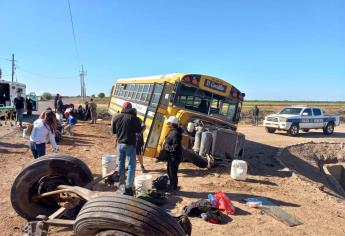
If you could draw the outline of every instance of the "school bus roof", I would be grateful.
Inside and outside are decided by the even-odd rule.
[[[186,75],[190,75],[192,74],[182,73],[173,73],[171,74],[157,75],[141,77],[122,78],[117,80],[116,82],[119,83],[139,83],[137,82],[144,83],[151,83],[155,82],[162,83],[166,81],[167,82],[173,83],[179,80]],[[222,80],[220,79],[212,76],[199,74],[200,76],[217,79],[217,80]],[[233,86],[227,82],[223,80],[222,81],[222,83],[228,86]]]

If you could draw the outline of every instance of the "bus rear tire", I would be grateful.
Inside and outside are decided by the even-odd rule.
[[[267,133],[273,133],[277,130],[274,128],[273,128],[266,127],[265,129]]]

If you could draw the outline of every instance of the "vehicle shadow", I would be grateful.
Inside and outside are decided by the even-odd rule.
[[[0,147],[11,148],[26,148],[29,146],[21,143],[15,144],[11,143],[7,143],[0,141]]]
[[[83,146],[87,147],[95,145],[94,144],[93,142],[85,140],[86,139],[77,138],[78,135],[70,136],[68,136],[64,135],[61,142],[59,142],[59,145],[64,146]],[[82,136],[81,134],[80,136]]]
[[[81,134],[75,133],[75,135],[73,136],[78,137],[93,138],[107,139],[109,137],[107,137],[103,135],[97,135],[85,134]]]
[[[23,120],[25,122],[32,123],[36,120],[38,119],[39,115],[37,114],[33,114],[29,116],[28,115],[24,115]]]

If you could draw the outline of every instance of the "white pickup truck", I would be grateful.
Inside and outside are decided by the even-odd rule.
[[[311,129],[323,129],[323,133],[327,135],[331,135],[334,131],[334,127],[340,125],[340,115],[325,115],[323,110],[317,107],[294,106],[292,107],[287,107],[280,111],[279,113],[266,116],[263,124],[265,128],[268,133],[273,133],[277,130],[284,130],[292,136],[297,136],[300,130],[307,132]]]

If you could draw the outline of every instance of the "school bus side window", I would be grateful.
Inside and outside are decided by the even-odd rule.
[[[139,87],[138,92],[136,96],[136,100],[138,100],[139,102],[142,93],[143,87],[144,86],[140,84]]]
[[[131,98],[133,93],[134,88],[134,84],[131,84],[129,87],[128,99],[129,98]]]
[[[154,85],[155,84],[150,84],[149,87],[148,96],[147,94],[147,99],[145,99],[149,102],[151,98],[152,93]]]
[[[155,89],[153,93],[153,97],[152,100],[151,105],[156,106],[158,105],[161,93],[162,93],[163,85],[161,84],[156,84]]]
[[[132,96],[132,99],[135,99],[138,91],[138,84],[135,84]]]
[[[116,87],[113,95],[116,96],[118,95],[119,90],[119,86],[120,85],[116,84]]]
[[[141,96],[141,100],[140,98],[141,101],[145,101],[145,99],[146,99],[149,87],[149,85],[144,85],[143,88],[143,92]]]
[[[121,97],[122,95],[122,93],[123,89],[121,85],[119,85],[119,90],[118,88],[117,96]]]

